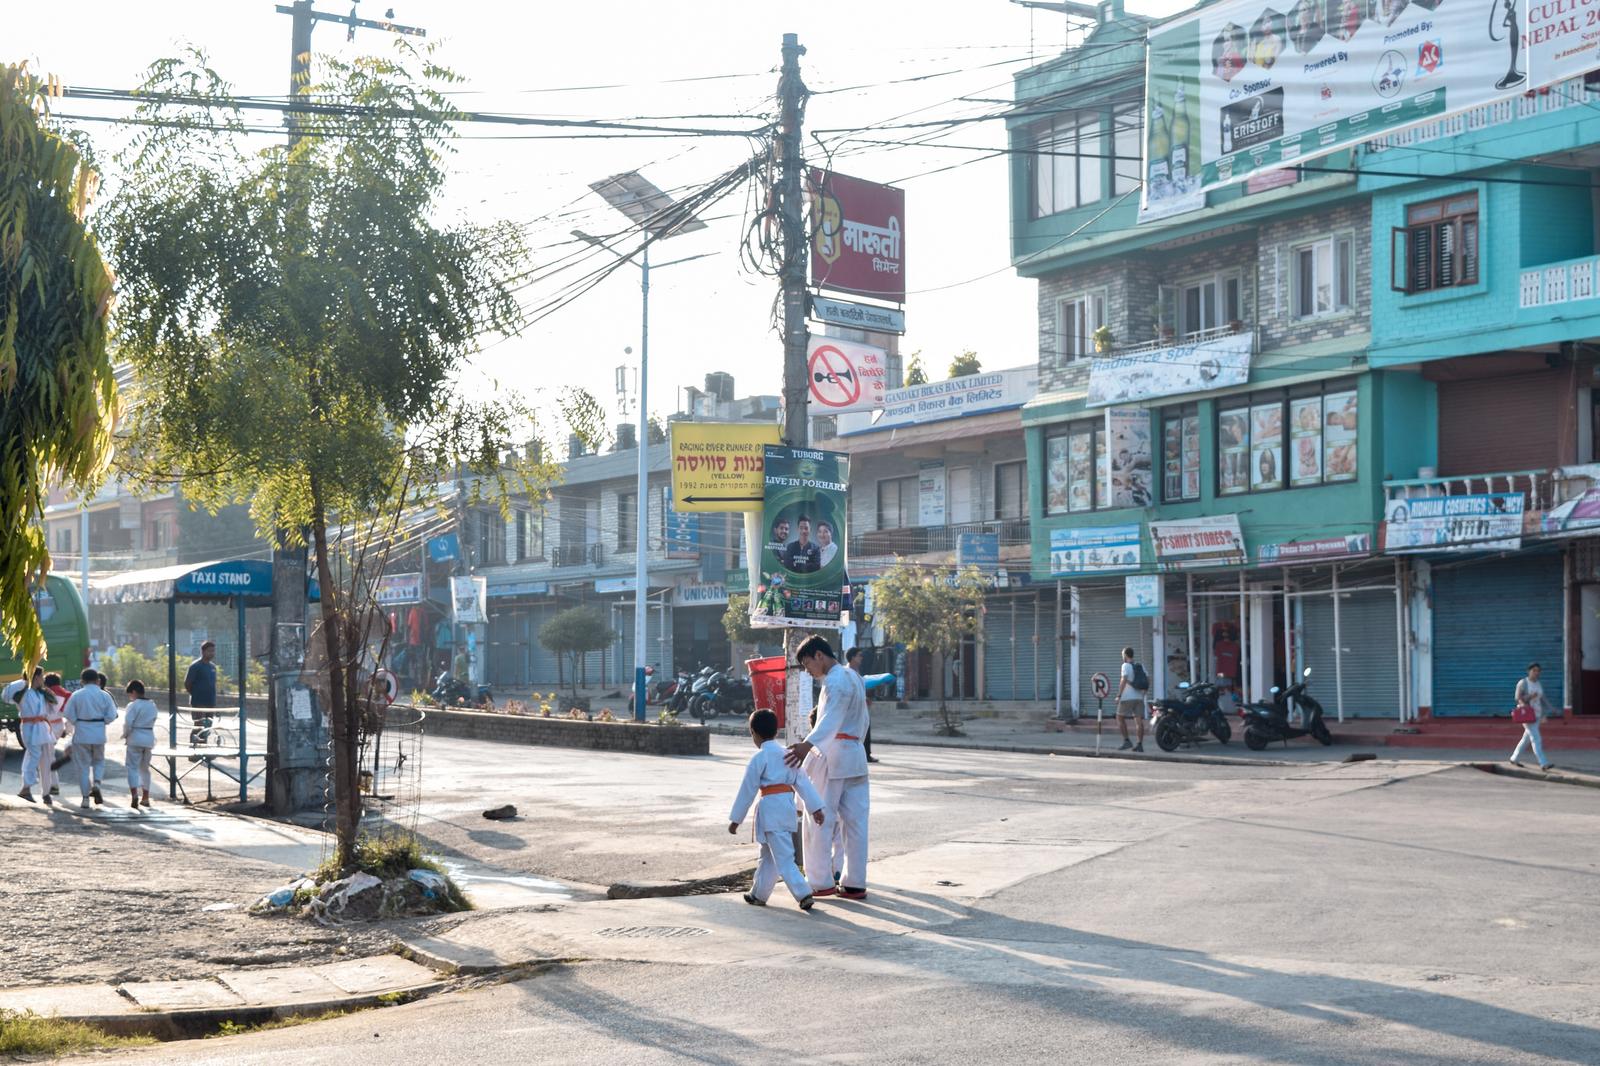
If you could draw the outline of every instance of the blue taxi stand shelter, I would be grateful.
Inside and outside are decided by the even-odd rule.
[[[238,770],[239,800],[247,799],[248,784],[262,771],[249,772],[250,756],[265,757],[265,749],[252,751],[247,744],[246,683],[246,610],[251,607],[268,607],[272,604],[273,566],[269,560],[222,560],[119,573],[90,581],[90,598],[92,604],[167,603],[168,645],[169,745],[163,754],[168,762],[169,799],[178,798],[178,686],[176,646],[177,604],[182,603],[231,604],[236,609],[238,650]],[[193,756],[206,762],[208,771],[223,752],[219,747],[215,756],[195,747]],[[311,601],[319,599],[315,582],[309,583]],[[215,768],[233,778],[226,768]]]

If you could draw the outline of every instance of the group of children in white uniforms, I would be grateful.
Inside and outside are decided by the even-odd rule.
[[[54,806],[54,744],[71,731],[71,759],[78,770],[82,809],[104,802],[101,791],[108,726],[119,717],[112,696],[103,689],[104,677],[91,668],[82,671],[82,687],[70,694],[46,681],[53,676],[36,667],[29,678],[19,679],[4,687],[3,698],[18,705],[20,734],[24,749],[21,798],[34,803],[33,787],[40,787],[44,804]],[[155,741],[154,729],[160,711],[146,698],[143,682],[134,679],[126,686],[129,702],[123,713],[123,734],[132,807],[150,807],[150,763]]]
[[[862,679],[837,661],[824,637],[814,636],[803,642],[796,656],[800,666],[824,685],[816,724],[803,741],[786,750],[775,741],[778,720],[771,710],[758,710],[749,717],[750,735],[759,750],[749,763],[730,817],[729,831],[735,833],[759,791],[761,798],[755,830],[762,850],[747,903],[764,905],[778,878],[782,877],[802,909],[810,909],[815,897],[836,895],[843,899],[865,900],[868,800],[867,760],[861,742],[870,724]],[[803,823],[804,875],[796,865],[793,852],[796,794],[809,816]]]

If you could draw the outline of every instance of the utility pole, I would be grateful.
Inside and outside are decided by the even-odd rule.
[[[780,86],[780,209],[782,264],[780,273],[784,318],[783,406],[784,410],[783,441],[788,447],[803,448],[809,444],[806,305],[808,241],[804,220],[802,138],[803,111],[807,90],[800,76],[799,59],[806,52],[795,33],[783,34]],[[786,663],[785,740],[793,744],[802,738],[813,692],[810,676],[795,668],[793,658],[798,646],[796,629],[789,627],[784,629],[784,656]]]
[[[321,736],[321,709],[311,706],[311,693],[299,684],[306,644],[308,609],[308,535],[303,529],[291,547],[289,530],[278,530],[272,556],[273,578],[270,630],[266,799],[270,810],[281,815],[323,806],[324,762],[322,752],[327,739]],[[348,25],[351,38],[358,26],[425,37],[424,29],[365,19],[315,11],[312,0],[296,0],[290,5],[277,4],[276,12],[292,16],[289,100],[309,93],[312,30],[319,20]],[[303,117],[292,108],[285,113],[290,152],[303,140]],[[353,755],[349,758],[351,783],[354,788]],[[343,724],[334,723],[336,736]]]

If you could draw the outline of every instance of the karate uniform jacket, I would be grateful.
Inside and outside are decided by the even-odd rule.
[[[799,796],[809,813],[823,808],[822,798],[811,782],[799,769],[786,766],[784,759],[786,749],[775,740],[767,740],[757,751],[748,764],[729,817],[731,823],[743,822],[753,802],[759,798],[756,817],[755,832],[758,837],[770,832],[792,833],[796,826],[795,794]],[[774,788],[770,794],[761,795],[762,788]],[[789,790],[777,790],[782,786],[789,786]]]
[[[155,730],[159,715],[158,707],[146,697],[130,701],[123,714],[122,733],[129,747],[154,748],[156,743]]]
[[[111,695],[95,685],[89,684],[76,691],[67,703],[66,718],[73,726],[74,743],[86,745],[104,745],[107,740],[106,726],[117,719],[117,708]]]
[[[34,690],[26,679],[19,679],[7,685],[3,692],[3,698],[17,706],[20,720],[20,738],[24,746],[53,745],[55,737],[51,730],[47,713],[48,705],[44,697],[38,690]],[[15,701],[20,690],[21,694],[20,703]]]
[[[860,675],[837,662],[825,676],[817,723],[805,739],[824,755],[827,766],[827,777],[831,779],[846,779],[866,776],[869,770],[862,741],[871,725],[863,682]]]

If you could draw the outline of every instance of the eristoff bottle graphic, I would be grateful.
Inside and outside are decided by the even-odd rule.
[[[1159,102],[1153,102],[1150,120],[1150,131],[1147,157],[1149,170],[1148,179],[1152,184],[1167,182],[1169,175],[1169,156],[1172,144],[1165,113]]]
[[[1233,150],[1233,135],[1231,115],[1224,109],[1221,120],[1221,141],[1220,150],[1223,155],[1230,154]]]
[[[1171,176],[1174,183],[1182,184],[1187,176],[1189,124],[1185,106],[1185,90],[1180,86],[1174,91],[1173,106],[1174,113],[1172,121],[1170,137],[1171,141],[1170,158]]]

